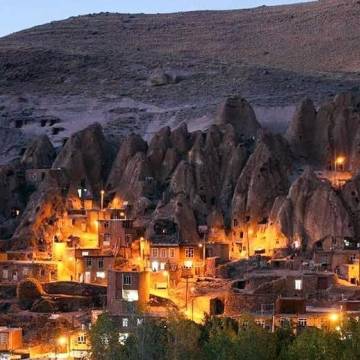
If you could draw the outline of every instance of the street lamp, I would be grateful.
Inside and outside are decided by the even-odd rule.
[[[166,276],[167,280],[167,288],[168,298],[169,296],[169,288],[170,284],[169,275],[170,277],[169,271],[165,270],[164,269],[163,274]]]
[[[68,357],[69,357],[70,350],[69,337],[70,336],[60,336],[57,340],[58,345],[62,347],[66,345],[67,358]]]
[[[101,199],[101,206],[100,204],[101,210],[103,210],[104,206],[104,197],[105,191],[103,190],[100,191]]]

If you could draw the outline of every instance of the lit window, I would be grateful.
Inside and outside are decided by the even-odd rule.
[[[175,249],[171,248],[169,249],[170,255],[170,257],[173,258],[175,257]]]
[[[158,271],[159,269],[159,263],[158,261],[154,261],[153,260],[152,265],[151,267],[154,272]]]
[[[160,268],[161,270],[165,270],[166,263],[165,262],[161,262],[160,264]]]
[[[83,251],[82,254],[82,256],[88,256],[89,254],[89,252],[87,251]]]
[[[139,326],[143,324],[143,319],[139,318],[137,320],[137,326]]]
[[[138,290],[130,290],[122,289],[122,297],[125,301],[130,302],[138,301],[139,299],[139,295]]]
[[[192,261],[190,260],[186,260],[188,261],[184,261],[184,267],[187,268],[192,268]]]
[[[122,326],[124,327],[128,327],[129,323],[129,322],[128,318],[123,318],[122,321]]]
[[[162,248],[161,251],[161,256],[162,258],[166,258],[168,256],[167,251],[167,249],[166,248]]]
[[[295,282],[295,290],[302,290],[302,280],[300,279],[296,279]]]
[[[192,248],[185,248],[185,256],[186,258],[190,258],[194,257],[194,249]]]
[[[122,345],[124,345],[129,335],[128,333],[119,333],[119,343]]]
[[[158,248],[152,248],[152,257],[158,257]]]
[[[105,276],[106,278],[105,272],[101,271],[102,272],[96,272],[96,277],[98,278],[105,279]]]
[[[80,344],[86,344],[86,335],[82,334],[83,335],[79,335],[77,339],[77,343]]]
[[[7,269],[3,269],[3,274],[2,275],[3,279],[8,279],[9,274]]]
[[[124,273],[123,278],[123,284],[126,285],[131,285],[131,275],[125,275]]]
[[[104,234],[104,238],[103,245],[106,246],[110,246],[110,241],[111,237],[110,234]]]

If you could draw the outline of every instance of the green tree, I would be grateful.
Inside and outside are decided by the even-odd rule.
[[[211,360],[227,360],[234,359],[235,349],[235,342],[239,329],[238,322],[230,318],[206,317],[202,332],[201,340],[203,344],[203,358]]]
[[[189,320],[182,317],[178,318],[170,318],[168,322],[167,335],[167,358],[173,360],[187,359],[191,360],[192,359],[196,360],[200,358],[201,354],[200,347],[201,327],[194,322],[190,320]]]
[[[123,351],[126,355],[126,359],[131,360],[166,360],[167,332],[167,322],[164,320],[145,318],[142,324],[135,329],[134,334],[127,339]]]
[[[342,358],[344,348],[344,344],[342,342],[338,333],[315,329],[307,329],[299,334],[289,347],[285,358],[291,360],[338,360]]]
[[[344,326],[342,330],[342,334],[344,347],[344,353],[343,358],[347,360],[360,359],[360,323],[351,318]]]
[[[276,338],[274,334],[251,322],[245,329],[240,330],[238,335],[235,341],[235,354],[234,359],[249,360],[275,360],[277,356]]]
[[[91,359],[96,360],[120,360],[127,359],[126,355],[122,346],[119,341],[119,330],[117,325],[114,321],[108,314],[105,313],[99,316],[94,326],[91,328],[90,333],[91,346],[92,348]]]

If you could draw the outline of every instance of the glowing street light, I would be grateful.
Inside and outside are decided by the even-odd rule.
[[[337,313],[331,313],[329,316],[330,321],[335,322],[337,322],[339,319],[339,314]]]
[[[60,337],[59,337],[57,341],[59,345],[63,346],[68,343],[67,342],[67,341],[66,337],[62,336]]]
[[[343,165],[345,161],[345,157],[343,156],[338,156],[335,161],[336,165]]]
[[[100,191],[101,199],[101,210],[103,210],[104,206],[104,197],[105,191],[103,190]]]

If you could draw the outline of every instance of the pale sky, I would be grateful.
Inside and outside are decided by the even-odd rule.
[[[13,32],[52,21],[64,19],[72,16],[102,12],[102,11],[128,13],[150,13],[171,12],[201,10],[213,10],[236,9],[254,7],[262,5],[274,5],[304,2],[307,0],[0,0],[0,37]]]

